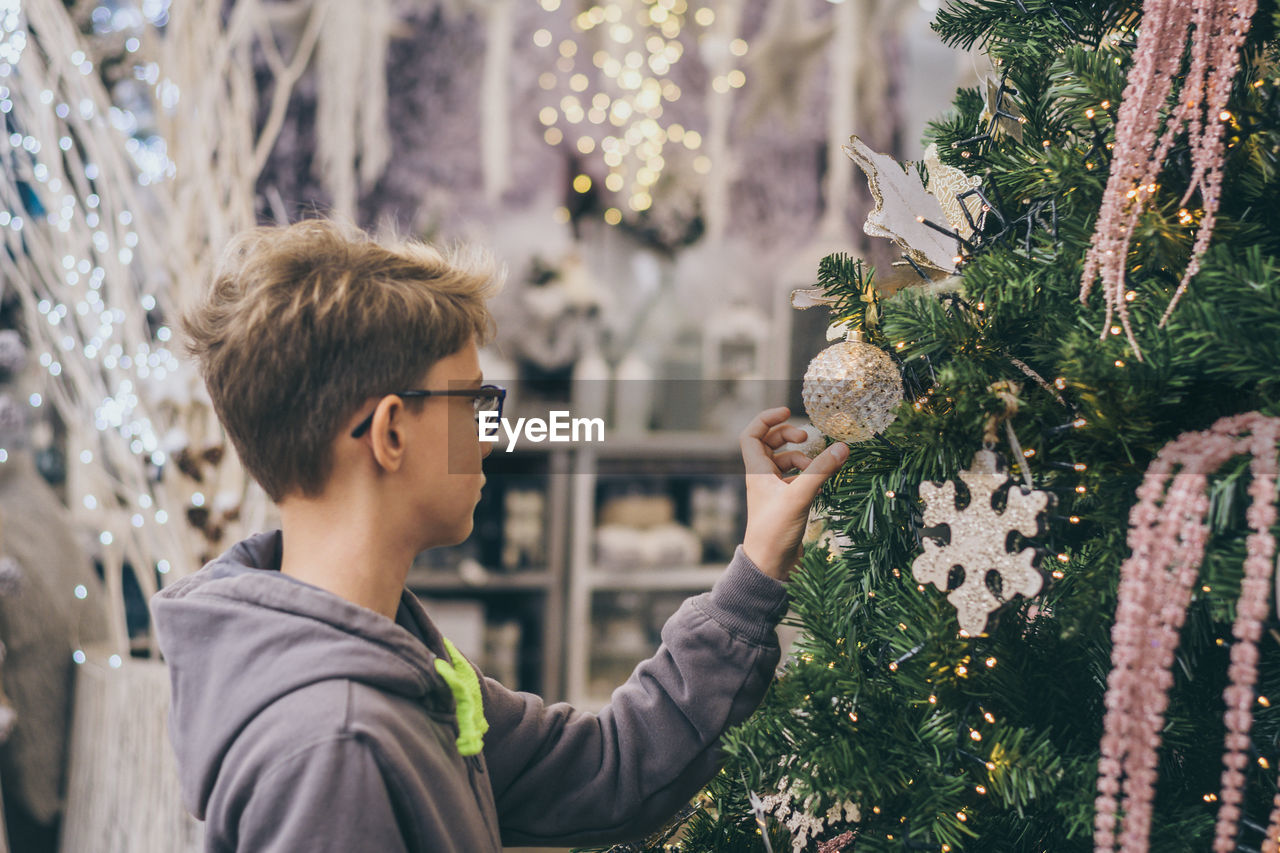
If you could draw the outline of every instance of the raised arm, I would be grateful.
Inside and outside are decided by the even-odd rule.
[[[535,696],[513,692],[490,680],[484,683],[485,713],[491,724],[485,747],[504,843],[546,844],[601,843],[633,838],[661,825],[712,777],[719,766],[718,739],[725,730],[745,720],[761,701],[780,657],[775,628],[786,610],[785,580],[797,560],[808,510],[823,482],[843,464],[848,448],[836,444],[813,460],[795,451],[778,451],[785,443],[804,439],[804,431],[785,425],[787,408],[764,411],[739,436],[746,470],[748,521],[744,542],[711,592],[688,599],[662,629],[662,643],[654,656],[640,664],[600,714],[583,713],[563,704],[546,706]]]

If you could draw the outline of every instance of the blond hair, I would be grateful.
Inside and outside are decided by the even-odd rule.
[[[238,236],[227,248],[204,299],[182,318],[189,353],[195,356],[217,413],[246,469],[276,502],[296,491],[313,497],[324,489],[332,468],[330,447],[339,430],[368,399],[415,387],[435,362],[462,349],[471,339],[483,344],[492,333],[492,318],[485,303],[498,284],[489,258],[475,251],[444,254],[423,242],[399,240],[380,241],[355,228],[317,219],[282,227],[260,227]]]

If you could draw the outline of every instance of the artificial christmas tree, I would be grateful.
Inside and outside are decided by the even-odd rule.
[[[851,447],[850,461],[823,495],[825,518],[844,544],[812,546],[791,583],[792,616],[804,633],[759,712],[725,741],[730,761],[675,831],[628,847],[635,850],[1020,851],[1276,849],[1267,834],[1280,759],[1280,636],[1264,578],[1274,563],[1274,440],[1280,397],[1280,16],[1276,2],[1085,0],[954,0],[939,13],[934,28],[950,45],[985,47],[1001,77],[985,91],[961,90],[953,113],[929,127],[940,163],[969,177],[949,209],[972,221],[968,232],[929,209],[913,216],[957,247],[951,264],[920,247],[899,246],[922,280],[881,301],[864,266],[840,255],[824,259],[818,275],[833,316],[898,360],[906,398],[884,433]],[[1024,491],[1051,493],[1038,528],[1008,523],[1007,553],[1036,549],[1043,583],[1012,590],[980,565],[952,565],[938,586],[984,585],[999,606],[975,635],[964,631],[946,594],[911,573],[921,551],[973,535],[960,520],[967,501],[990,500],[996,517],[1025,501]],[[924,484],[952,482],[983,452],[1007,459],[1012,481],[1001,490],[973,489],[945,512],[924,514],[951,495]],[[876,182],[892,175],[855,141],[853,153]],[[904,222],[914,211],[881,209],[871,219]],[[929,173],[910,168],[937,197]]]

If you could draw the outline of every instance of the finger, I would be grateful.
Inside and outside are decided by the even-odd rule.
[[[771,429],[763,441],[770,447],[776,449],[787,443],[801,443],[809,440],[809,434],[802,429],[793,425],[784,423]]]
[[[793,450],[774,454],[773,460],[779,471],[787,471],[793,469],[797,469],[804,470],[811,465],[813,460],[802,452]]]
[[[807,506],[817,495],[822,486],[847,460],[849,451],[848,446],[843,443],[834,443],[818,456],[798,475],[791,489],[797,492],[796,498]]]
[[[790,413],[786,407],[776,407],[762,412],[753,419],[740,435],[740,446],[747,474],[777,474],[770,454],[763,441],[772,427],[786,419]]]
[[[741,438],[751,437],[757,439],[763,439],[772,427],[784,421],[790,414],[790,410],[784,406],[762,411],[751,421],[741,434]]]

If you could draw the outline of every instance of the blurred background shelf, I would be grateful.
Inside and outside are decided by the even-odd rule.
[[[601,708],[614,688],[622,684],[636,664],[653,653],[659,644],[661,626],[688,596],[711,589],[731,557],[745,523],[745,491],[737,434],[680,431],[615,436],[598,445],[583,445],[575,451],[570,485],[572,545],[568,554],[565,635],[565,699],[583,709]],[[675,552],[682,544],[695,550],[683,559],[668,561],[645,554],[645,535],[656,536],[659,529],[669,530],[673,539],[657,549],[658,554]],[[606,540],[618,552],[634,541],[636,550],[605,559]],[[641,530],[627,540],[628,523]],[[606,529],[614,535],[607,540],[601,535]]]
[[[593,570],[588,572],[584,580],[585,586],[592,590],[690,590],[698,591],[709,589],[723,572],[726,564],[718,563],[679,568],[650,568],[621,571],[609,570]]]
[[[520,444],[511,454],[497,448],[485,460],[486,483],[470,538],[461,545],[421,554],[406,582],[424,600],[443,632],[488,673],[514,689],[536,692],[550,701],[567,700],[592,709],[626,678],[634,665],[657,650],[661,625],[687,596],[710,589],[723,571],[741,537],[745,503],[737,435],[708,432],[674,431],[608,435],[601,443]],[[617,541],[638,543],[634,552],[618,554]]]

